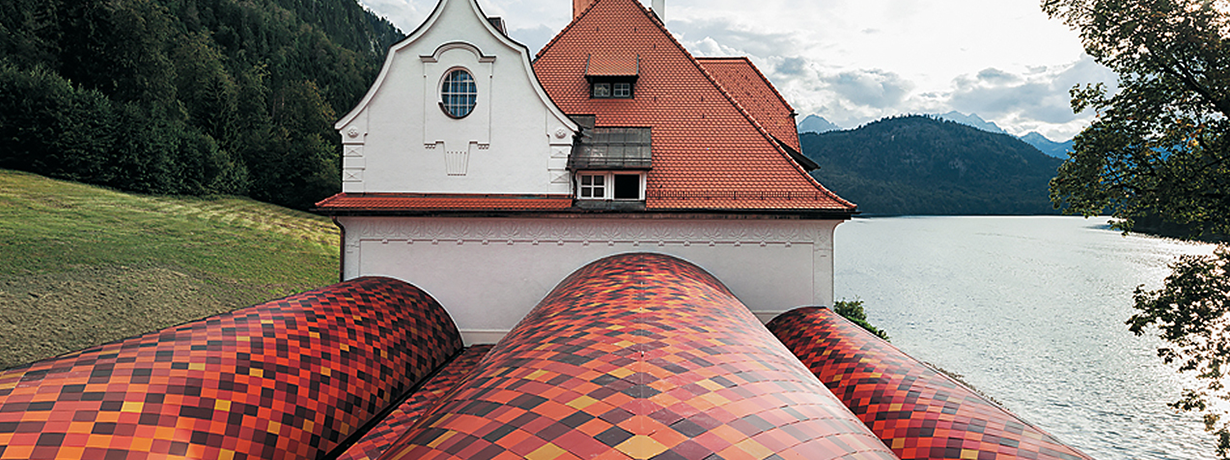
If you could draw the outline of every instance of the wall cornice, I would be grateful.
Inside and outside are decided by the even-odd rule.
[[[672,246],[754,246],[808,244],[816,243],[832,223],[824,221],[786,220],[712,220],[544,219],[396,218],[368,217],[347,219],[348,234],[364,241],[379,241],[383,243],[450,245],[582,245],[626,245],[651,247]]]

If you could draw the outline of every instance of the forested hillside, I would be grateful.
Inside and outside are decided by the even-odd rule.
[[[331,124],[361,98],[378,71],[388,46],[403,37],[395,27],[362,8],[355,0],[8,0],[0,3],[0,166],[136,192],[185,195],[236,194],[302,209],[339,189],[339,146]]]
[[[812,173],[821,183],[841,196],[858,204],[863,213],[874,215],[930,215],[1055,214],[1048,198],[1048,182],[1056,173],[1060,160],[1046,156],[1033,147],[1009,135],[990,133],[949,121],[943,121],[925,116],[904,116],[877,121],[853,130],[801,135],[800,139],[805,155],[817,162],[822,168]]]

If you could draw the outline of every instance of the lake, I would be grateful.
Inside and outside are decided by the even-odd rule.
[[[1211,254],[1213,246],[1138,235],[1125,236],[1107,227],[1105,218],[1087,220],[1078,217],[906,217],[855,219],[836,228],[835,285],[837,299],[864,299],[869,321],[890,334],[892,343],[913,357],[963,375],[965,380],[1021,417],[1097,459],[1213,459],[1213,443],[1196,414],[1177,414],[1165,404],[1175,400],[1188,379],[1162,363],[1154,351],[1162,342],[1153,335],[1137,337],[1123,323],[1134,313],[1132,291],[1139,284],[1156,290],[1169,272],[1168,266],[1179,254]]]

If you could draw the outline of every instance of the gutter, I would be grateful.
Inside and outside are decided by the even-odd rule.
[[[331,219],[334,225],[338,227],[340,231],[339,258],[339,282],[345,281],[344,276],[345,259],[346,249],[346,229],[340,222],[337,216],[332,216]]]

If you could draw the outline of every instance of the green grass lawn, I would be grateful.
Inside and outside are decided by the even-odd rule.
[[[327,218],[236,197],[199,198],[133,195],[14,171],[0,170],[0,369],[80,349],[334,283],[338,276],[338,230]]]

